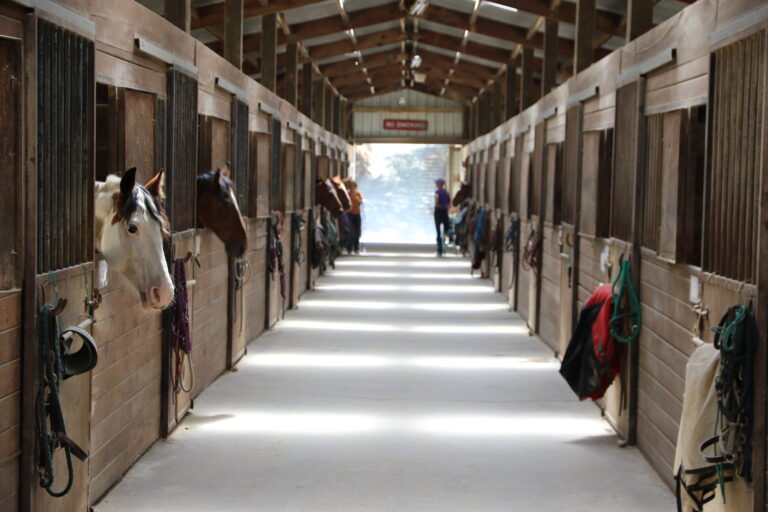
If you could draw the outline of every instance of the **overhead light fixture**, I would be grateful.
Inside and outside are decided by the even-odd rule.
[[[421,16],[424,12],[428,5],[428,0],[417,0],[411,8],[410,13],[413,16]]]
[[[415,54],[412,60],[411,66],[414,70],[420,67],[422,60],[421,56],[417,54],[416,56]]]

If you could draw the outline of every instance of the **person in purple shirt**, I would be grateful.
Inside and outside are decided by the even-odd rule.
[[[444,251],[445,238],[449,230],[450,222],[448,214],[448,210],[450,203],[450,197],[445,188],[446,183],[444,179],[439,178],[435,180],[437,189],[435,192],[434,218],[437,235],[437,255],[441,257]],[[441,224],[444,229],[441,234]]]

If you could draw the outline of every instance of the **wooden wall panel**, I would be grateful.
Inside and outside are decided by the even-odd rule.
[[[136,291],[118,272],[109,271],[107,288],[100,289],[103,304],[95,311],[93,332],[99,349],[99,362],[92,376],[91,450],[89,459],[91,504],[97,501],[110,487],[116,483],[142,453],[160,436],[160,378],[162,335],[161,313],[144,311]]]
[[[21,437],[21,356],[22,334],[21,330],[22,316],[22,294],[18,291],[0,293],[0,510],[16,511],[17,507],[19,478],[19,461]]]
[[[227,302],[227,280],[228,270],[227,257],[223,243],[209,230],[203,230],[200,235],[200,260],[201,268],[196,271],[196,284],[190,305],[193,317],[192,340],[192,357],[195,376],[195,385],[192,393],[194,398],[206,388],[224,371],[226,364],[226,350]]]
[[[0,76],[0,135],[0,151],[5,163],[0,168],[0,179],[4,185],[0,190],[0,217],[4,219],[0,226],[0,290],[9,290],[20,284],[20,260],[16,255],[21,253],[20,215],[21,207],[20,196],[22,172],[20,174],[22,153],[21,148],[22,137],[21,124],[22,92],[21,83],[18,79],[21,69],[21,61],[20,42],[12,40],[0,40],[0,65],[4,71]]]
[[[553,229],[551,225],[545,224],[543,231],[544,239],[542,245],[542,267],[540,283],[541,291],[539,324],[539,336],[554,351],[558,350],[559,341],[560,321],[558,313],[560,309],[560,253],[558,239],[559,228]]]
[[[270,176],[271,154],[271,136],[268,134],[259,133],[255,135],[257,150],[256,157],[257,165],[256,169],[257,175],[256,184],[257,182],[256,205],[257,203],[255,214],[258,217],[268,217],[270,209]]]
[[[263,218],[255,219],[251,218],[247,220],[248,238],[249,243],[246,257],[249,261],[251,275],[244,288],[245,296],[245,316],[246,320],[245,331],[245,337],[248,343],[252,342],[264,331],[266,306],[265,301],[265,280],[269,278],[266,274],[267,242],[267,219]]]

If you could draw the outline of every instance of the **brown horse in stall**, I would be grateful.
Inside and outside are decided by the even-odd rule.
[[[452,206],[456,207],[460,206],[465,200],[471,198],[472,194],[472,187],[471,183],[467,182],[462,182],[459,191],[455,195],[452,201]]]
[[[339,176],[335,176],[330,179],[335,189],[343,210],[346,211],[351,208],[351,199],[349,195],[348,191],[341,177]]]
[[[241,258],[245,253],[247,246],[247,237],[245,225],[237,203],[233,184],[229,177],[230,172],[228,163],[218,169],[197,176],[197,216],[198,222],[201,226],[211,229],[224,244],[228,255],[235,258]]]
[[[318,179],[315,185],[315,195],[316,203],[326,208],[335,217],[340,216],[343,211],[343,206],[332,180],[329,178],[324,180]]]

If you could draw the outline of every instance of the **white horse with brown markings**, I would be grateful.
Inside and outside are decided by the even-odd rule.
[[[174,287],[169,273],[163,248],[163,240],[169,236],[170,231],[166,215],[158,201],[162,196],[162,169],[144,186],[135,183],[136,168],[130,168],[123,176],[109,175],[105,182],[96,182],[95,193],[96,249],[101,252],[109,265],[125,276],[138,292],[145,309],[163,309],[171,303],[174,295]]]

